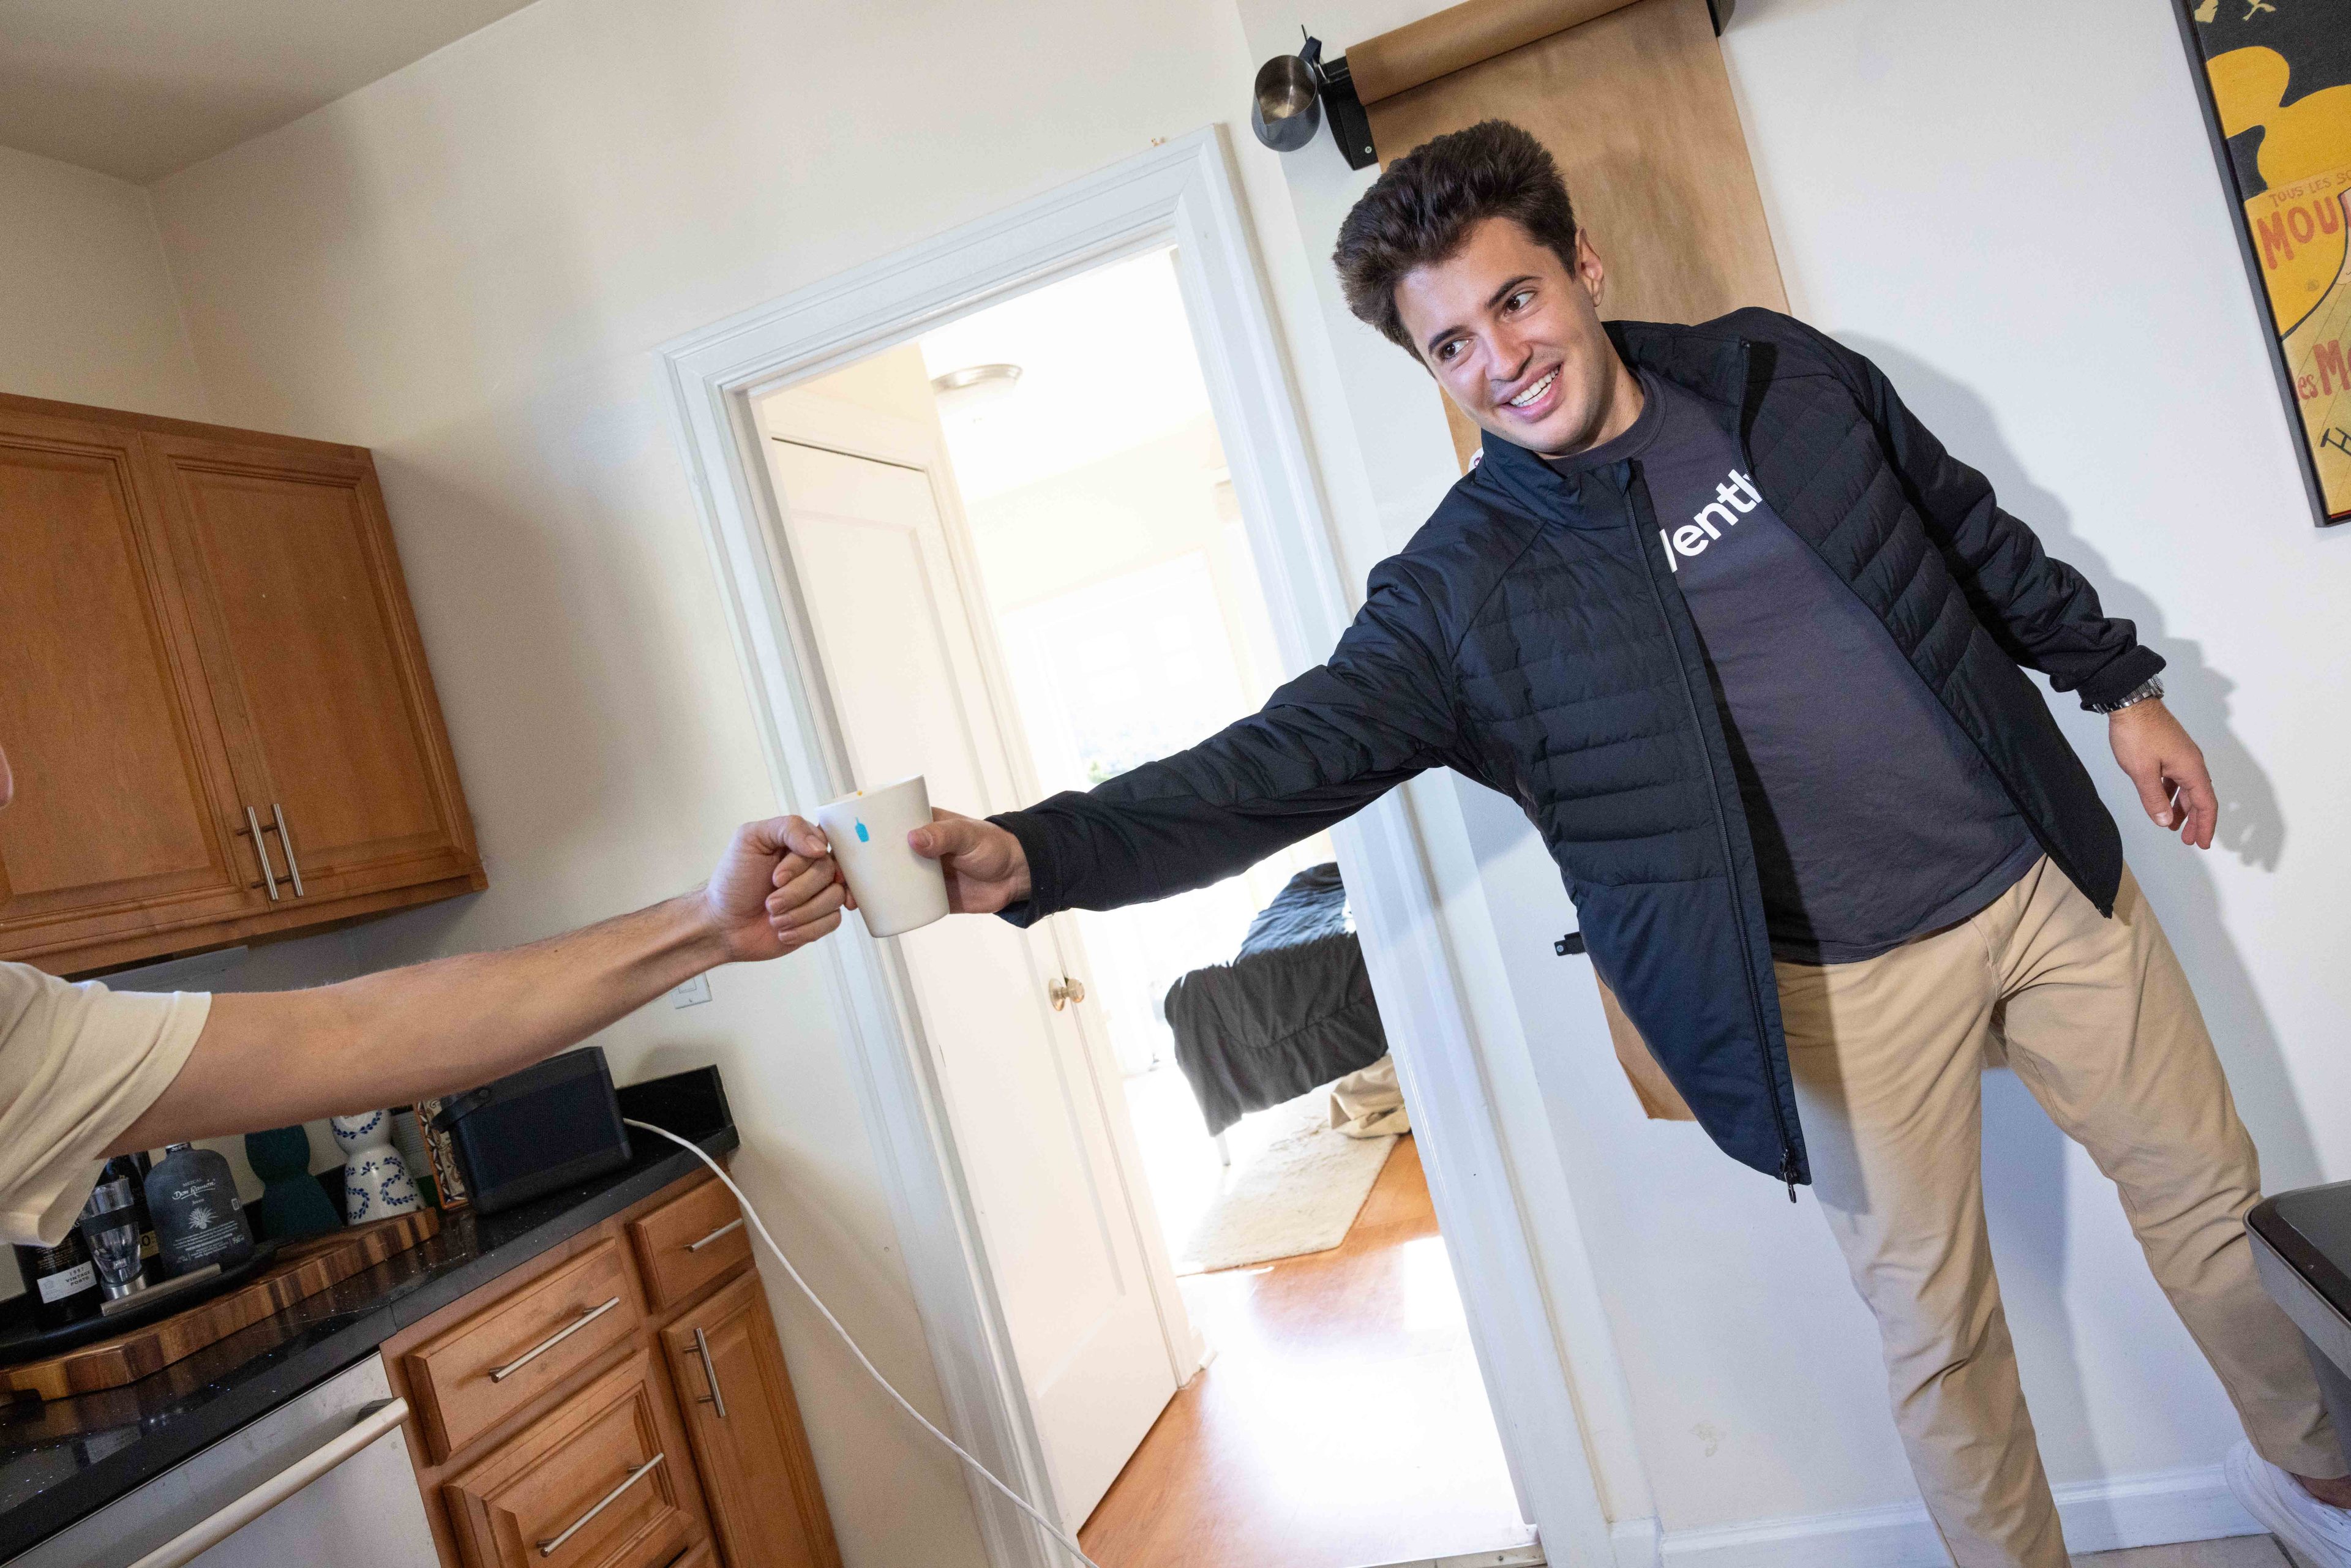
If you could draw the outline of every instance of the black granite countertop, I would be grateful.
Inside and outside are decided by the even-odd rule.
[[[695,1155],[651,1134],[637,1132],[632,1163],[614,1172],[493,1216],[451,1211],[434,1239],[128,1386],[68,1399],[0,1404],[0,1563],[94,1511],[270,1409],[357,1362],[410,1324],[701,1167]],[[644,1118],[671,1127],[716,1156],[740,1143],[731,1121],[694,1126],[654,1113]]]

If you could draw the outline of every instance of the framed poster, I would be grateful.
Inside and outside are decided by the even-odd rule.
[[[2351,0],[2173,0],[2196,71],[2200,99],[2223,180],[2241,206],[2239,235],[2252,284],[2271,319],[2273,359],[2289,410],[2317,523],[2322,527],[2351,520],[2351,265],[2346,265],[2346,238],[2351,238]]]

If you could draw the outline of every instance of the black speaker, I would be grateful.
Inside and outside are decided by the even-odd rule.
[[[450,1134],[475,1208],[481,1213],[494,1213],[625,1166],[633,1155],[603,1051],[591,1046],[567,1052],[446,1101],[434,1125]]]

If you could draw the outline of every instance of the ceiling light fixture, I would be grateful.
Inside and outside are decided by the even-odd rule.
[[[942,414],[971,413],[1001,401],[1014,390],[1023,372],[1018,364],[997,362],[962,367],[932,378],[930,384]]]

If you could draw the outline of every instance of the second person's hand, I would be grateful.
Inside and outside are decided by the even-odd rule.
[[[939,861],[945,873],[951,911],[967,914],[990,914],[1029,897],[1030,891],[1029,869],[1019,838],[998,825],[934,807],[932,826],[913,830],[907,842],[918,854]]]

